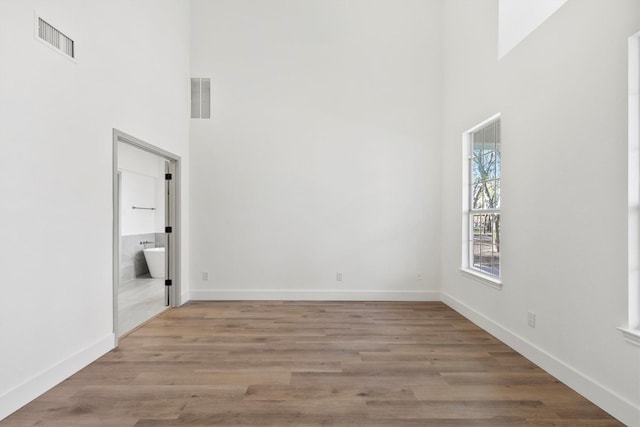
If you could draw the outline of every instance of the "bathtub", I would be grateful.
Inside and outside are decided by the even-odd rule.
[[[156,248],[148,248],[143,250],[144,256],[148,266],[150,274],[152,278],[165,278],[165,247],[158,247]]]

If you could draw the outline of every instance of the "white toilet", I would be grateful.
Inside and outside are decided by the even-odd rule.
[[[148,248],[143,250],[144,256],[148,266],[150,274],[152,278],[165,278],[165,247],[157,247],[155,248]]]

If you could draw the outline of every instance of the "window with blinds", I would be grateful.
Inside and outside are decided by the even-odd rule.
[[[463,134],[463,151],[464,155],[463,168],[463,237],[462,270],[482,279],[487,279],[490,285],[500,287],[501,267],[501,171],[502,167],[501,144],[501,126],[499,114],[481,123]]]

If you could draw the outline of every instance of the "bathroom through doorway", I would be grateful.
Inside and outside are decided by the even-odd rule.
[[[117,340],[133,331],[142,324],[161,313],[169,307],[177,305],[179,293],[177,252],[179,201],[178,194],[179,164],[180,158],[157,147],[114,129],[113,138],[114,190],[113,271],[114,333]]]

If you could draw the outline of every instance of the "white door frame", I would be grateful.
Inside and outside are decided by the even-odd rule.
[[[181,233],[180,225],[181,211],[181,196],[180,192],[181,172],[181,157],[176,155],[118,130],[114,128],[113,133],[113,263],[113,330],[115,339],[114,346],[118,346],[118,291],[120,271],[120,183],[118,169],[118,142],[130,144],[135,147],[163,158],[169,162],[169,168],[172,178],[168,183],[169,187],[169,196],[167,200],[167,210],[166,225],[172,227],[171,236],[168,240],[168,258],[167,262],[168,278],[173,282],[169,289],[169,307],[176,307],[181,305],[181,255],[180,251]]]

